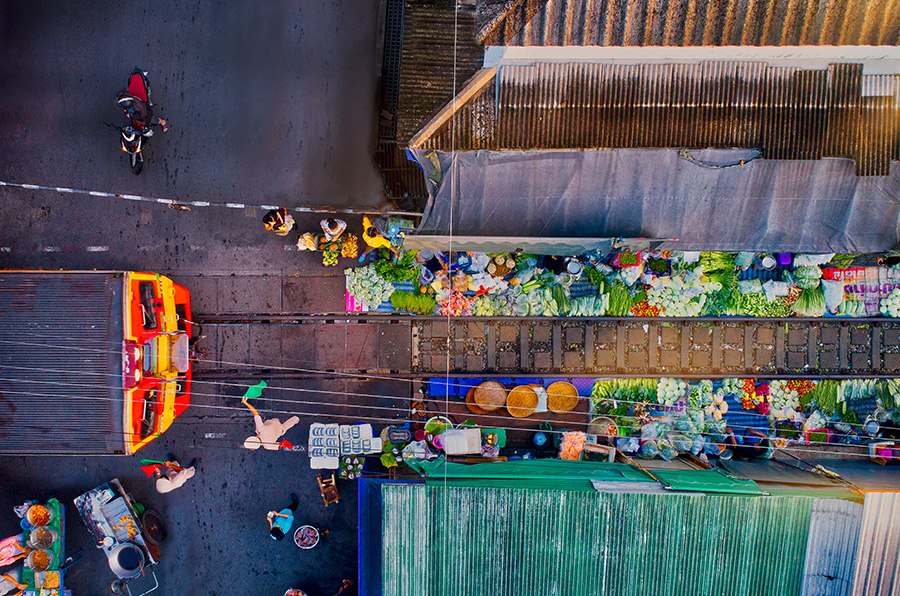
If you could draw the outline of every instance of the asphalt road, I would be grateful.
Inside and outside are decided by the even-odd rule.
[[[217,203],[375,207],[383,202],[381,183],[371,157],[376,126],[382,2],[373,0],[322,0],[246,2],[164,1],[138,4],[106,1],[9,0],[0,9],[0,179]],[[168,517],[172,532],[160,566],[161,594],[281,595],[287,587],[302,587],[312,594],[333,594],[342,580],[356,574],[355,485],[342,483],[342,504],[324,509],[305,452],[252,453],[238,447],[251,428],[248,416],[239,410],[191,411],[142,456],[159,457],[171,450],[184,460],[200,457],[199,475],[183,488],[166,496],[157,495],[132,458],[7,458],[0,460],[0,536],[12,534],[16,523],[10,507],[26,499],[56,496],[65,501],[117,475],[138,498]],[[296,238],[282,239],[262,230],[259,210],[212,207],[183,212],[152,204],[4,188],[0,193],[0,267],[149,270],[169,274],[192,289],[196,309],[206,312],[341,311],[344,285],[339,268],[323,269],[320,255],[298,252],[292,245]],[[122,121],[113,99],[135,64],[149,71],[157,113],[171,121],[171,132],[152,138],[143,175],[134,178],[107,122]],[[321,547],[308,552],[268,539],[264,516],[266,510],[286,505],[290,491],[301,495],[297,520],[330,528],[331,534]],[[88,543],[86,530],[70,507],[68,548],[84,548],[84,558],[68,575],[77,595],[102,594],[111,577],[102,556]],[[329,409],[303,408],[311,414],[288,437],[297,444],[305,444],[308,422],[337,412],[353,415],[353,401],[322,393],[306,399],[337,402]],[[409,387],[397,390],[375,385],[356,392],[407,395]],[[233,396],[206,397],[214,406],[234,405]],[[317,226],[317,217],[297,218],[300,230]],[[347,219],[358,233],[358,218]]]
[[[375,205],[381,202],[381,185],[371,157],[374,146],[379,67],[380,2],[371,0],[269,0],[262,2],[167,0],[136,5],[111,0],[60,2],[52,0],[9,0],[0,4],[0,171],[5,179],[188,199],[296,204],[336,204]],[[170,120],[172,131],[152,139],[144,174],[133,178],[113,132],[102,123],[125,121],[113,102],[135,64],[149,72],[157,114]]]

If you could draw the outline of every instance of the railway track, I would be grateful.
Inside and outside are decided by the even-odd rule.
[[[757,319],[749,318],[687,319],[653,318],[470,318],[416,317],[388,314],[334,315],[263,314],[257,315],[221,315],[198,316],[209,355],[196,365],[197,378],[225,377],[231,375],[299,378],[327,374],[381,374],[423,378],[446,373],[448,364],[451,374],[459,376],[559,375],[576,376],[672,376],[713,378],[737,376],[796,377],[869,377],[900,376],[900,319]]]

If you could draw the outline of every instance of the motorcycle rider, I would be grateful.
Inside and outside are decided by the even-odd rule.
[[[133,128],[143,135],[149,137],[153,135],[152,126],[160,125],[164,134],[168,131],[168,125],[165,119],[154,116],[152,108],[149,104],[138,97],[127,92],[127,90],[121,90],[117,96],[117,102],[122,108],[125,114],[130,120]],[[121,99],[127,99],[131,101],[122,102]]]

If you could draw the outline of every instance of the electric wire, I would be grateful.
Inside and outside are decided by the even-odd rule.
[[[279,391],[340,395],[352,395],[352,396],[413,402],[420,401],[421,398],[367,393],[340,391],[335,391],[324,389],[309,389],[293,387],[279,387]],[[71,371],[41,367],[31,367],[12,365],[0,365],[0,368],[69,374],[74,374]],[[192,380],[192,384],[204,384],[218,386],[236,387],[245,389],[251,386],[243,383],[234,383],[223,381],[214,381]],[[298,403],[322,406],[335,405],[341,404],[328,404],[321,402],[308,402],[300,400],[286,400],[275,398],[267,398],[273,401],[285,403]],[[634,400],[622,400],[608,399],[618,403],[643,404],[651,409],[655,407],[662,408],[660,404]],[[88,371],[80,371],[76,374],[115,377],[119,376],[111,373],[103,373]],[[196,396],[225,397],[235,397],[218,394],[191,392]],[[560,422],[556,419],[528,418],[531,422]],[[359,405],[355,407],[374,409],[394,409],[387,406],[371,406]],[[445,396],[445,408],[449,413],[449,391]],[[729,425],[733,428],[756,428],[749,425]],[[482,415],[487,418],[506,419],[504,416],[488,415]],[[855,436],[848,433],[832,433],[833,436]],[[591,396],[578,396],[578,399],[593,400]],[[629,418],[629,415],[617,415],[618,418]],[[858,423],[853,426],[864,426]],[[24,381],[28,382],[41,382],[39,381]]]
[[[377,394],[284,387],[268,387],[275,391],[298,391],[380,399],[404,400],[413,403],[424,400],[420,398]],[[393,405],[385,406],[377,406],[362,404],[346,404],[267,397],[266,401],[278,403],[311,405],[325,408],[332,407],[336,408],[349,406],[360,409],[398,411],[398,407]],[[64,382],[29,379],[14,377],[0,377],[0,381],[55,385],[67,387],[77,387],[95,389],[111,389],[125,391],[124,385],[100,385],[68,381]],[[594,422],[575,422],[561,421],[557,418],[539,418],[528,417],[528,423],[550,423],[590,427]],[[0,365],[0,369],[9,368],[39,372],[70,372],[57,369]],[[193,397],[209,397],[227,399],[239,399],[235,396],[212,393],[197,392],[192,390],[190,394]],[[635,419],[633,415],[602,413],[595,416],[616,419]],[[479,414],[478,418],[505,421],[510,420],[507,416],[492,414]],[[646,405],[649,411],[654,411],[654,405],[660,408],[664,406],[647,402],[618,400],[621,403],[630,403]],[[203,382],[208,384],[248,388],[254,386],[237,383],[217,382]],[[732,429],[758,429],[752,425],[727,424]],[[856,435],[849,433],[830,433],[834,437],[856,437]],[[89,375],[118,377],[114,374],[88,372]],[[445,396],[446,416],[449,417],[449,394]],[[714,435],[718,433],[699,432],[693,434]],[[523,430],[516,427],[502,427],[514,430]],[[832,444],[827,442],[814,442],[820,444]]]
[[[422,420],[413,418],[338,414],[305,411],[289,409],[258,408],[259,412],[270,414],[277,414],[316,417],[329,417],[362,421],[407,422],[415,424],[422,424]],[[20,391],[7,391],[6,394],[21,395],[27,395],[39,397],[59,397],[71,400],[90,401],[118,401],[112,398],[97,396],[74,396],[70,394]],[[825,451],[812,449],[804,449],[800,446],[786,446],[784,447],[773,447],[775,451],[786,450],[790,451],[815,453],[821,455],[842,455],[865,458],[869,455],[851,452],[832,450]],[[191,408],[232,411],[233,412],[246,411],[243,407],[234,406],[191,403]],[[511,431],[557,433],[567,432],[566,430],[548,431],[535,428],[522,428],[496,425],[488,428],[496,428]],[[734,444],[715,441],[705,441],[705,444],[715,445],[734,448]],[[829,443],[811,442],[806,446],[813,445],[834,445]],[[163,400],[152,400],[148,403],[161,404]],[[590,423],[566,423],[581,426]],[[110,386],[99,385],[95,388],[109,388]],[[705,436],[717,433],[696,433]],[[45,425],[41,427],[47,429]]]
[[[365,373],[335,373],[311,369],[284,367],[274,365],[243,363],[205,359],[192,359],[196,362],[233,365],[259,369],[309,373],[325,376],[339,376],[357,380],[362,379],[382,380],[415,384],[424,384],[428,381],[422,379],[409,379],[399,376],[376,375]],[[315,393],[328,393],[400,400],[415,401],[416,398],[375,394],[356,393],[284,387],[282,391],[289,391]],[[39,344],[9,340],[0,340],[0,343],[28,345],[68,350],[68,346],[43,343]],[[192,383],[198,383],[246,388],[250,385],[220,381],[208,381],[201,379],[193,379]],[[520,375],[510,374],[508,378],[525,378],[568,379],[564,374],[555,374],[547,377],[537,374]],[[446,387],[473,388],[471,384],[450,381],[447,375],[441,385]],[[85,350],[94,352],[122,354],[124,350],[75,347],[71,349]],[[605,398],[620,403],[658,405],[651,402]],[[617,380],[619,377],[606,377],[599,372],[593,383]],[[852,427],[864,427],[863,423],[841,422]],[[594,396],[584,396],[578,395],[577,400],[595,400]],[[766,380],[767,376],[757,376],[756,380]],[[731,377],[741,380],[748,379],[752,377]],[[105,374],[85,372],[80,374]],[[53,372],[72,372],[57,370]],[[884,380],[877,376],[875,380]],[[801,377],[795,380],[806,380]],[[28,367],[19,367],[25,369],[32,369]]]

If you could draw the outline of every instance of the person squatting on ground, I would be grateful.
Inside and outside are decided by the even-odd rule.
[[[266,230],[271,231],[280,236],[287,236],[294,227],[294,218],[288,213],[287,208],[282,207],[276,210],[271,210],[267,212],[263,219],[263,224]]]
[[[294,493],[291,494],[291,504],[287,507],[279,511],[269,511],[267,515],[270,536],[275,540],[282,540],[290,530],[294,519],[294,514],[299,503],[298,496]]]
[[[347,228],[347,223],[343,220],[331,218],[321,220],[320,225],[324,234],[326,242],[331,242],[337,240]]]

